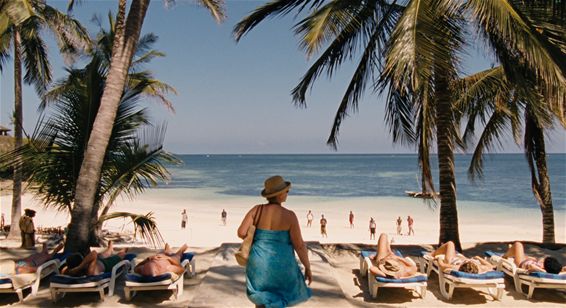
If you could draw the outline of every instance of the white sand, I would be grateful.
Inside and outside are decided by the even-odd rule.
[[[389,233],[396,244],[437,243],[439,225],[438,218],[439,209],[434,210],[428,207],[422,200],[404,197],[331,198],[295,196],[291,193],[287,202],[284,206],[295,211],[301,222],[304,239],[308,241],[319,241],[323,243],[376,243],[369,239],[368,223],[370,215],[377,220],[377,234],[384,232]],[[150,189],[132,201],[119,199],[112,210],[117,211],[128,211],[142,214],[153,212],[160,230],[166,241],[176,246],[186,243],[194,247],[216,247],[225,242],[239,242],[236,231],[245,213],[254,205],[265,201],[260,197],[222,195],[211,190],[185,189]],[[467,243],[476,242],[525,240],[532,241],[542,241],[542,227],[540,210],[534,203],[532,209],[515,209],[496,204],[459,201],[458,205],[461,242]],[[23,196],[23,208],[31,208],[38,211],[35,220],[36,227],[45,226],[66,226],[70,220],[68,214],[45,208],[28,193]],[[415,221],[415,236],[395,236],[395,221],[398,215],[403,218],[403,233],[407,232],[406,215],[411,215]],[[556,211],[556,241],[566,243],[566,219],[564,211]],[[104,228],[116,232],[132,232],[132,227],[128,220],[114,220],[106,223]],[[0,201],[0,212],[4,213],[9,223],[11,203],[11,196],[1,196]],[[320,237],[319,219],[323,213],[328,220],[328,238]],[[188,227],[184,231],[180,227],[182,209],[187,209],[189,217]],[[306,228],[306,214],[309,209],[313,211],[315,218],[312,228]],[[223,227],[220,217],[221,210],[225,208],[228,213],[227,225]],[[355,215],[355,228],[349,228],[348,215],[351,209]]]

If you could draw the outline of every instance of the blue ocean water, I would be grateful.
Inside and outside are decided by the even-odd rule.
[[[419,190],[417,179],[418,169],[417,156],[406,154],[370,154],[298,155],[178,155],[185,164],[168,167],[173,177],[168,185],[161,185],[160,188],[211,188],[222,194],[257,196],[262,188],[265,178],[278,173],[293,183],[292,193],[296,195],[333,197],[404,196],[404,190]],[[464,201],[476,201],[503,204],[513,208],[529,208],[538,207],[531,190],[531,178],[525,157],[521,154],[492,154],[484,158],[484,177],[473,183],[468,179],[467,171],[471,155],[456,155],[457,199]],[[556,210],[566,210],[566,154],[548,154],[547,161],[551,184],[553,204]],[[433,174],[437,180],[436,157],[433,157]],[[434,187],[438,190],[438,181]]]

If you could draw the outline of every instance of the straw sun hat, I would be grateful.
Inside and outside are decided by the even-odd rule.
[[[397,273],[401,270],[401,266],[402,266],[400,262],[394,259],[382,259],[377,266],[379,270],[383,272],[386,276],[391,277],[396,277]]]
[[[277,175],[269,178],[265,180],[264,184],[264,188],[261,192],[261,195],[266,198],[270,198],[278,195],[282,193],[291,187],[291,182],[287,181],[284,180],[283,177]]]

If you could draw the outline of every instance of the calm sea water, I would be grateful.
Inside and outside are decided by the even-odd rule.
[[[212,188],[222,194],[258,196],[266,177],[277,174],[281,175],[293,183],[293,194],[298,195],[336,197],[403,196],[405,190],[419,190],[417,179],[418,168],[416,155],[396,154],[364,155],[338,155],[178,155],[185,164],[178,166],[169,166],[173,180],[167,185],[160,185],[161,189],[174,188]],[[485,157],[484,177],[473,183],[468,179],[467,171],[471,155],[456,155],[457,200],[495,203],[515,208],[532,208],[537,206],[530,187],[531,179],[526,161],[523,154],[496,154]],[[566,210],[566,154],[551,154],[547,157],[554,207],[558,210]],[[434,168],[435,179],[439,172]]]

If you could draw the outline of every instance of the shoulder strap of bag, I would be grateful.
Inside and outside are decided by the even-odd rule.
[[[259,205],[260,209],[259,207],[259,214],[258,214],[256,209],[256,214],[254,218],[253,225],[256,226],[257,226],[257,222],[258,223],[261,216],[262,211],[264,204]]]

